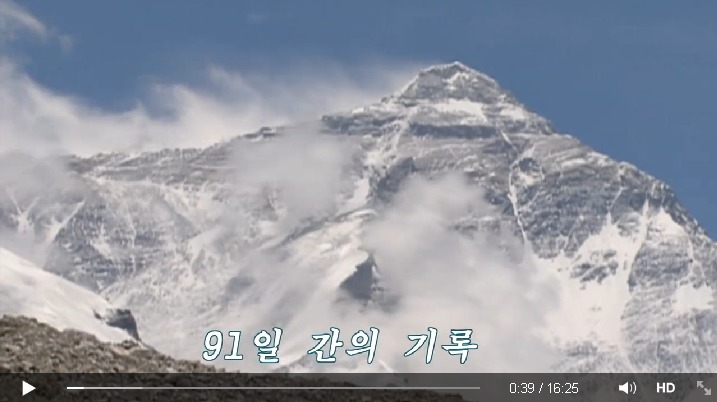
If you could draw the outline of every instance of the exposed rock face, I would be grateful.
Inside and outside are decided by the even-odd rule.
[[[136,340],[141,341],[137,328],[137,325],[135,319],[130,310],[126,309],[112,309],[108,311],[103,319],[107,325],[121,329],[128,333]]]

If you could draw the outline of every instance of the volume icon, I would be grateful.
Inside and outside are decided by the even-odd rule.
[[[626,394],[636,394],[637,387],[635,382],[626,382],[618,386],[618,390]]]

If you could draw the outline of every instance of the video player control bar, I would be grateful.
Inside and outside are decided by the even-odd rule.
[[[307,391],[321,391],[381,393],[386,392],[436,392],[457,395],[472,395],[483,400],[502,400],[510,402],[572,401],[590,399],[591,395],[608,396],[604,401],[651,401],[661,394],[668,394],[678,400],[684,400],[688,397],[706,401],[715,400],[712,393],[717,385],[717,374],[499,374],[495,373],[473,374],[412,374],[394,375],[348,374],[336,375],[300,374],[270,374],[224,373],[204,374],[152,373],[44,374],[10,374],[0,374],[0,402],[13,401],[19,396],[33,395],[37,398],[67,394],[82,393],[98,400],[108,400],[121,394],[134,398],[131,392],[152,392],[153,398],[160,400],[178,400],[183,398],[230,397],[233,393],[274,391],[287,393]]]

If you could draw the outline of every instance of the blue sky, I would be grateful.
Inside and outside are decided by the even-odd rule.
[[[271,124],[336,105],[317,100],[334,88],[341,92],[338,105],[364,102],[392,90],[420,66],[457,59],[492,76],[531,108],[550,119],[558,128],[615,159],[628,161],[667,182],[712,236],[717,232],[717,184],[712,156],[717,145],[717,135],[711,116],[717,115],[717,78],[717,3],[705,1],[687,2],[660,2],[636,0],[628,2],[520,1],[318,1],[150,1],[28,0],[6,6],[0,25],[6,37],[0,50],[11,71],[12,84],[23,83],[19,91],[52,116],[63,116],[70,128],[81,124],[72,112],[91,117],[93,131],[114,123],[146,119],[127,112],[142,102],[155,115],[165,109],[155,88],[171,89],[183,111],[196,104],[212,118],[208,127],[223,128],[222,116],[235,116],[228,110],[218,114],[212,109],[228,94],[206,95],[241,82],[244,106],[256,104],[245,95],[266,88],[260,103],[274,110],[251,114],[250,124]],[[312,105],[291,106],[309,92]],[[273,81],[284,83],[288,95],[271,85]],[[233,79],[217,81],[217,71],[224,72]],[[42,101],[29,88],[44,90]],[[193,120],[194,112],[186,121],[191,125],[203,120]]]

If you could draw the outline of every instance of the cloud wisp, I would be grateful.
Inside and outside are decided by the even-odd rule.
[[[11,40],[24,33],[29,33],[35,36],[43,37],[47,36],[50,32],[46,25],[26,10],[10,0],[0,0],[0,43]]]
[[[58,93],[39,84],[11,60],[6,57],[0,59],[0,130],[0,142],[5,150],[21,151],[36,155],[45,155],[71,153],[85,156],[101,152],[133,152],[173,148],[203,147],[254,131],[263,126],[280,125],[299,120],[314,119],[325,113],[344,110],[378,100],[381,96],[403,83],[414,69],[403,66],[394,66],[387,69],[371,68],[370,77],[357,79],[342,71],[341,67],[328,63],[290,73],[269,76],[250,72],[244,73],[213,67],[207,69],[206,84],[200,87],[192,87],[182,84],[156,84],[149,89],[150,96],[137,102],[134,108],[121,112],[105,111],[71,95]]]
[[[232,158],[232,175],[230,179],[235,190],[250,189],[265,192],[279,204],[275,205],[282,215],[279,230],[289,232],[307,219],[325,217],[335,213],[341,195],[351,191],[351,182],[347,180],[357,165],[360,146],[354,138],[319,133],[321,128],[319,123],[302,123],[281,129],[280,135],[270,140],[257,143],[245,142],[236,144]]]

